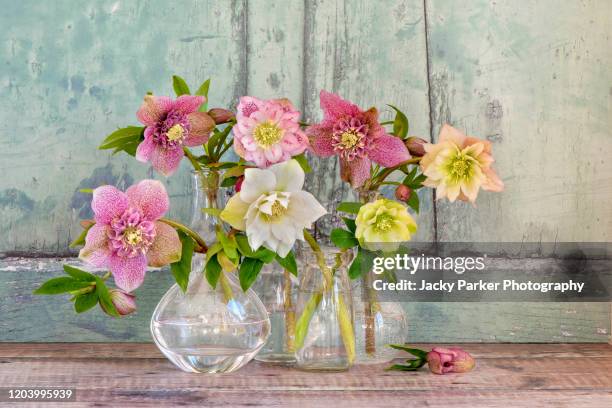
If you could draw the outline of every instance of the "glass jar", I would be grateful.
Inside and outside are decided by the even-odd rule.
[[[326,249],[319,258],[316,254],[311,254],[303,269],[299,271],[300,281],[298,292],[296,331],[295,342],[297,367],[304,370],[323,371],[345,371],[354,363],[355,351],[351,289],[347,273],[345,259],[335,253],[335,249]]]
[[[223,373],[235,371],[252,359],[265,343],[270,333],[270,322],[264,306],[253,290],[243,292],[235,275],[222,273],[216,288],[210,286],[204,276],[205,254],[195,253],[192,259],[192,265],[188,287],[185,294],[176,283],[164,295],[154,311],[151,321],[151,333],[156,344],[165,356],[183,371],[203,373]],[[192,173],[193,202],[191,228],[197,232],[209,246],[216,240],[215,229],[218,219],[202,208],[222,209],[230,193],[227,189],[219,188],[220,173],[214,172],[202,171]]]
[[[268,313],[271,324],[271,334],[267,342],[255,358],[258,361],[281,364],[293,364],[295,360],[295,333],[297,290],[297,278],[274,261],[264,266],[257,280],[253,285],[253,289],[261,299]],[[300,270],[300,259],[296,257],[297,264]]]

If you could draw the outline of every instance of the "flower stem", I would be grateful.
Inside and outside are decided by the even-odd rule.
[[[320,247],[312,235],[305,229],[303,231],[304,240],[305,239],[315,254],[318,264],[324,277],[325,283],[325,288],[327,289],[331,288],[332,284],[332,272],[326,263],[324,255]]]
[[[226,303],[233,299],[233,292],[226,277],[224,272],[222,271],[219,278],[219,281],[221,285],[224,295]]]
[[[205,253],[207,252],[208,248],[204,240],[200,236],[200,235],[188,227],[178,222],[168,219],[164,218],[160,218],[159,221],[164,223],[176,229],[180,230],[194,239],[194,240],[198,246],[195,248],[196,252]]]
[[[414,157],[401,163],[396,166],[385,169],[376,176],[371,185],[370,190],[376,190],[385,180],[388,176],[396,170],[404,166],[411,164],[417,164],[421,161],[421,157]]]
[[[199,171],[203,170],[200,164],[192,153],[187,147],[183,147],[183,150],[186,156],[191,163],[195,170]]]
[[[101,279],[104,281],[108,279],[111,275],[111,272],[109,271],[107,271],[102,277]]]
[[[285,337],[286,351],[293,354],[295,350],[295,312],[292,300],[292,292],[290,272],[285,269],[283,275],[284,282],[283,283],[284,305],[285,319]]]

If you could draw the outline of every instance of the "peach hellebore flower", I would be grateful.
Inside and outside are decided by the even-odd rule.
[[[454,347],[450,348],[434,347],[427,355],[427,362],[432,373],[439,374],[444,374],[453,372],[460,373],[471,371],[475,367],[475,362],[471,355],[460,348]]]
[[[112,186],[107,185],[96,188],[93,192],[92,207],[96,224],[91,227],[87,234],[84,247],[79,254],[80,259],[96,267],[104,267],[110,270],[118,287],[128,293],[142,285],[147,266],[160,267],[178,261],[181,257],[182,246],[176,230],[159,220],[169,209],[169,197],[162,183],[155,180],[144,180],[126,189],[125,193]]]
[[[137,113],[138,120],[146,126],[144,133],[144,139],[139,145],[136,152],[136,160],[143,162],[150,162],[155,170],[166,176],[173,174],[179,166],[180,162],[184,155],[183,146],[197,146],[206,143],[211,132],[215,126],[215,120],[207,113],[198,111],[203,102],[207,99],[203,96],[183,95],[174,100],[169,97],[161,96],[146,95],[143,104]]]
[[[356,105],[322,89],[320,93],[320,105],[325,115],[321,123],[310,126],[306,132],[311,141],[312,148],[317,155],[324,157],[338,155],[340,159],[341,171],[341,176],[343,180],[350,183],[353,188],[360,188],[370,176],[371,164],[374,162],[384,167],[393,167],[411,158],[407,148],[400,138],[387,134],[378,120],[378,113],[375,107],[364,112]]]
[[[491,166],[493,162],[491,143],[487,141],[465,135],[450,125],[445,124],[440,131],[439,142],[435,144],[428,143],[424,145],[425,153],[420,163],[424,175],[428,178],[423,182],[425,186],[436,188],[437,198],[447,197],[452,203],[457,199],[474,203],[477,197],[480,188],[489,191],[499,192],[504,189],[504,185]]]
[[[249,96],[240,97],[236,118],[237,122],[233,129],[234,139],[234,149],[239,156],[254,163],[260,168],[266,168],[273,164],[284,162],[304,152],[308,147],[308,140],[300,128],[299,121],[300,114],[288,99],[282,99],[262,100]]]

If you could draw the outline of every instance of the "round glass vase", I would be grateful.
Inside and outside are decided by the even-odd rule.
[[[177,284],[173,285],[161,299],[152,316],[150,329],[155,343],[165,356],[178,367],[186,372],[209,373],[225,373],[237,370],[253,358],[265,343],[270,333],[270,322],[264,306],[253,290],[243,292],[235,275],[222,273],[215,289],[210,286],[204,276],[205,254],[194,253],[187,291],[183,292]],[[192,194],[193,200],[191,226],[210,246],[216,239],[215,230],[218,220],[202,208],[222,209],[231,192],[227,189],[219,188],[220,175],[216,172],[201,171],[192,173]]]
[[[271,324],[271,334],[261,351],[256,355],[255,360],[268,363],[283,364],[290,365],[295,363],[295,333],[297,290],[297,278],[277,263],[265,264],[252,289],[257,293],[266,308]],[[299,265],[300,261],[296,259]]]
[[[353,316],[351,288],[347,273],[346,263],[330,249],[326,249],[321,260],[311,253],[308,260],[299,272],[300,280],[298,292],[295,345],[296,349],[296,366],[301,369],[311,371],[344,371],[349,369],[354,362],[355,354],[355,343],[353,327]]]
[[[376,275],[371,271],[367,271],[358,279],[354,281],[352,289],[355,325],[356,349],[356,364],[380,364],[389,362],[396,357],[396,351],[389,346],[389,344],[404,344],[407,336],[407,314],[400,302],[379,302],[376,291],[372,289],[372,283],[374,279],[384,279],[384,277]],[[359,195],[361,203],[373,202],[379,198],[378,192],[372,191],[362,191]]]

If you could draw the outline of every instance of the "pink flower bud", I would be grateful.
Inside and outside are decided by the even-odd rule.
[[[410,197],[411,193],[411,189],[405,185],[401,184],[396,188],[395,193],[395,197],[400,201],[407,201]]]
[[[216,124],[221,124],[230,122],[235,116],[234,113],[228,110],[220,108],[213,108],[208,111],[208,114],[212,117]]]
[[[243,176],[239,176],[235,183],[234,189],[235,187],[235,192],[240,192],[242,184],[244,180],[244,176],[242,175]]]
[[[417,137],[412,136],[406,139],[405,144],[409,151],[412,156],[420,157],[426,154],[424,146],[427,142],[424,139]]]
[[[475,362],[471,355],[465,351],[459,348],[448,348],[434,347],[427,355],[427,362],[432,373],[439,374],[444,374],[453,372],[460,373],[471,371],[475,367]]]
[[[117,289],[110,289],[109,291],[112,303],[113,303],[118,313],[122,316],[130,314],[134,312],[136,308],[135,296],[131,294],[121,290]]]

